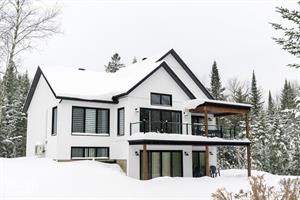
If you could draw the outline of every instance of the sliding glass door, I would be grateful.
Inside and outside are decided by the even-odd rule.
[[[140,120],[141,122],[145,121],[145,124],[141,123],[140,128],[140,132],[151,132],[172,133],[181,133],[181,111],[162,110],[156,109],[141,108],[140,111]]]
[[[183,176],[182,172],[183,168],[182,159],[182,151],[148,151],[148,176],[150,179],[153,178],[163,176],[177,177],[181,177]],[[143,154],[141,150],[140,155],[140,176],[142,180],[143,178]]]
[[[193,171],[193,177],[200,177],[205,176],[205,152],[203,151],[193,151],[192,154]]]

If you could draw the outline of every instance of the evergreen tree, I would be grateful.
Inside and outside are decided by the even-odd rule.
[[[16,135],[16,124],[17,104],[18,100],[16,94],[17,89],[18,91],[17,84],[17,78],[15,69],[17,69],[12,62],[7,68],[6,72],[3,78],[2,85],[2,93],[3,97],[2,102],[0,122],[1,126],[0,135],[1,135],[0,144],[0,157],[16,157],[16,143],[18,139]]]
[[[105,66],[105,71],[109,73],[114,73],[120,69],[121,68],[126,66],[120,62],[121,58],[118,53],[115,53],[111,58],[111,62],[110,60],[107,66]]]
[[[26,138],[27,122],[27,118],[26,114],[22,111],[29,89],[30,85],[29,76],[28,78],[28,73],[26,70],[26,73],[18,76],[18,92],[17,90],[18,100],[16,118],[16,134],[19,138],[16,143],[17,157],[21,156],[25,156],[26,150]]]
[[[132,63],[133,64],[137,63],[137,59],[138,58],[134,57]]]
[[[268,98],[268,105],[267,110],[268,108],[268,113],[272,114],[273,113],[275,108],[274,101],[271,94],[271,92],[269,89]]]
[[[262,93],[260,89],[258,89],[255,74],[253,70],[251,85],[250,97],[249,100],[253,107],[252,108],[252,113],[255,115],[253,116],[258,115],[259,112],[261,111],[263,103],[262,100]]]
[[[213,97],[217,100],[225,100],[224,94],[223,93],[225,90],[226,89],[222,87],[221,81],[217,65],[216,61],[214,61],[212,66],[211,77],[210,87],[210,91]]]
[[[296,93],[295,88],[292,87],[290,83],[286,79],[284,85],[284,86],[281,93],[281,99],[280,97],[281,103],[281,108],[282,110],[287,109],[291,109],[295,108],[296,104]]]
[[[300,58],[300,47],[299,43],[300,27],[300,12],[299,10],[300,6],[300,2],[298,2],[298,9],[294,10],[290,10],[286,8],[280,7],[276,7],[276,12],[280,13],[282,18],[289,21],[289,27],[285,27],[280,24],[276,23],[271,23],[271,24],[276,31],[280,31],[282,35],[282,36],[277,38],[273,38],[277,44],[278,44],[285,50],[291,54],[298,58]],[[296,63],[292,64],[290,64],[287,66],[299,68],[300,64]]]

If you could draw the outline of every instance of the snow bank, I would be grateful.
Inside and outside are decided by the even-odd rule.
[[[237,192],[240,189],[248,190],[250,188],[246,170],[231,170],[221,171],[221,177],[213,178],[208,177],[196,178],[176,178],[164,177],[146,181],[135,180],[126,176],[117,165],[111,164],[106,164],[95,161],[56,162],[49,159],[41,158],[20,158],[16,159],[0,159],[0,199],[9,200],[47,200],[51,199],[62,200],[113,199],[136,199],[140,200],[153,199],[178,199],[182,200],[193,199],[211,199],[211,194],[219,188],[225,187],[229,191]],[[281,177],[266,173],[266,178],[268,183],[276,184]],[[253,175],[264,173],[254,171]]]

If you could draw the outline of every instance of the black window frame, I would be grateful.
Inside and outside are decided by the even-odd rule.
[[[118,108],[117,113],[117,135],[120,136],[124,136],[125,134],[125,109],[123,106],[122,108]],[[123,116],[124,114],[123,118],[124,122],[123,123],[123,134],[120,133],[120,111],[123,110]]]
[[[160,113],[160,120],[162,117],[162,113],[164,112],[168,112],[172,113],[172,112],[181,114],[180,115],[180,119],[179,126],[180,130],[178,134],[183,134],[182,119],[182,111],[178,110],[174,110],[164,109],[150,108],[142,107],[138,110],[140,110],[139,114],[140,122],[144,122],[143,121],[145,120],[142,117],[141,112],[142,114],[142,110],[147,110],[151,112],[152,111],[159,111]],[[141,123],[140,123],[140,127],[139,128],[140,132],[144,132],[145,131],[143,125],[145,124]],[[161,127],[162,130],[164,128],[161,123],[160,127]],[[145,132],[152,132],[149,130],[147,131]],[[146,123],[147,125],[147,120]]]
[[[71,147],[70,151],[71,149],[70,157],[71,155],[71,160],[82,159],[91,159],[95,158],[97,159],[101,159],[101,157],[86,157],[84,156],[85,154],[85,149],[89,149],[92,148],[96,151],[94,152],[97,152],[97,149],[100,148],[107,149],[107,155],[108,153],[107,157],[103,158],[103,160],[109,160],[110,158],[110,148],[106,146],[100,146],[102,147],[98,146],[71,146]],[[82,148],[83,150],[83,155],[82,157],[76,157],[72,156],[72,149],[74,148]]]
[[[110,136],[110,109],[108,108],[89,107],[74,106],[72,106],[71,126],[71,135],[77,136],[75,135],[92,136]],[[96,128],[95,126],[96,131],[97,132],[93,133],[86,132],[85,122],[86,118],[86,109],[95,109],[96,111]],[[84,132],[74,132],[73,127],[73,117],[74,109],[76,109],[77,108],[82,109],[84,110],[83,127]],[[108,111],[107,122],[107,133],[99,133],[98,130],[98,111],[100,110],[104,110]]]
[[[52,108],[52,112],[51,127],[51,136],[56,136],[57,134],[57,124],[58,120],[57,119],[58,115],[57,114],[58,114],[57,110],[57,106],[56,106]],[[55,128],[54,123],[56,120],[56,131]],[[54,119],[55,117],[54,112],[56,111],[56,119]]]
[[[173,167],[173,163],[172,161],[173,159],[172,154],[173,152],[180,153],[181,157],[181,176],[175,176],[178,177],[183,177],[184,166],[183,157],[183,150],[147,150],[147,154],[148,162],[147,160],[148,166],[148,178],[150,179],[152,178],[149,165],[150,165],[149,158],[150,158],[149,154],[153,152],[157,152],[160,153],[160,178],[162,175],[162,168],[163,170],[162,163],[162,153],[165,152],[169,152],[171,154],[170,163],[170,169],[171,176],[169,177],[176,177],[174,176],[173,175],[173,170],[172,172]],[[140,171],[140,179],[144,178],[143,177],[142,168],[143,158],[142,160],[143,150],[140,150],[139,158],[140,160],[140,167],[139,165]]]
[[[172,106],[172,95],[170,94],[159,93],[151,92],[150,95],[150,103],[151,105],[162,106]],[[165,96],[166,96],[170,98],[170,104],[162,104],[162,97]],[[159,97],[159,99],[160,103],[158,104],[152,102],[152,95],[158,95]]]

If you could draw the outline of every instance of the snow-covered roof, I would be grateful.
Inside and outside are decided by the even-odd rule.
[[[251,108],[252,106],[253,105],[242,103],[238,103],[223,101],[219,100],[203,99],[195,99],[193,100],[189,100],[184,103],[184,108],[187,109],[193,109],[199,106],[206,104],[214,104],[230,106],[243,107]]]
[[[204,142],[211,143],[209,142],[216,143],[240,143],[249,144],[250,142],[247,138],[241,139],[225,139],[217,137],[208,137],[196,135],[175,134],[169,133],[163,133],[150,132],[146,133],[135,133],[127,139],[129,140],[127,141],[136,141],[141,140],[145,141],[149,140],[164,141],[172,141],[199,142]]]
[[[80,70],[78,69],[62,67],[48,67],[42,66],[41,69],[44,75],[57,96],[60,97],[65,97],[78,98],[90,100],[104,100],[111,101],[113,96],[121,94],[126,92],[150,73],[162,64],[162,61],[157,62],[153,59],[146,59],[121,69],[115,73],[107,73],[103,71]]]

